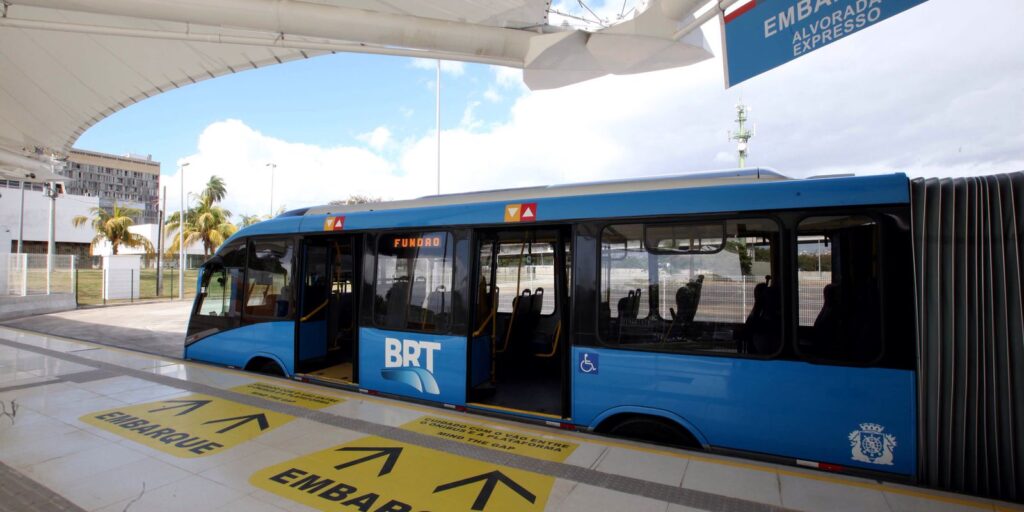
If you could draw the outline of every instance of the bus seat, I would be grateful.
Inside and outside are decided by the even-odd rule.
[[[439,317],[447,313],[447,293],[444,286],[441,285],[427,295],[426,306],[424,314],[432,315],[435,324],[440,322]],[[428,311],[431,313],[426,313]]]
[[[512,305],[512,310],[510,314],[502,347],[496,351],[500,353],[506,352],[512,340],[517,338],[522,328],[521,326],[525,312],[532,309],[532,294],[531,290],[527,288],[522,290],[519,295],[513,298]]]
[[[337,324],[339,329],[344,330],[351,330],[353,326],[352,316],[353,308],[353,293],[341,293],[336,295],[337,313]]]
[[[618,315],[620,320],[633,320],[637,319],[639,311],[639,305],[640,289],[629,291],[626,297],[620,298],[617,305]]]
[[[843,334],[842,307],[842,289],[839,284],[832,283],[827,285],[822,289],[823,299],[823,305],[813,324],[815,345],[815,351],[825,355],[835,356],[843,345],[842,338]]]
[[[620,298],[617,305],[618,319],[618,335],[620,342],[622,342],[623,334],[625,328],[636,323],[639,312],[639,307],[641,290],[639,289],[629,291],[626,297]]]
[[[281,318],[285,317],[288,315],[290,303],[290,295],[291,297],[290,287],[285,286],[280,290],[280,294],[275,297],[273,304],[275,305],[274,316]]]
[[[412,286],[408,304],[420,308],[424,307],[427,297],[427,285],[426,278],[422,276],[417,276]]]
[[[539,323],[543,306],[544,296],[544,288],[538,287],[534,291],[530,299],[529,308],[523,307],[523,313],[518,321],[519,325],[514,341],[519,350],[534,352],[534,342],[537,337],[537,330]]]
[[[543,305],[544,291],[544,287],[539,287],[534,290],[530,311],[530,314],[539,316],[542,310]]]
[[[387,325],[405,325],[408,306],[409,294],[409,282],[405,280],[396,280],[385,295],[386,303],[386,321]]]
[[[759,354],[774,354],[778,349],[781,339],[781,299],[778,294],[778,287],[771,286],[771,276],[765,276],[765,282],[755,285],[754,292],[754,304],[745,322],[746,332],[738,351],[742,353]]]
[[[676,313],[677,315],[675,320],[684,326],[692,323],[696,315],[699,305],[704,275],[699,275],[677,290],[675,298],[677,308]]]

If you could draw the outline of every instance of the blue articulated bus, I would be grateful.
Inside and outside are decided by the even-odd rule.
[[[915,190],[933,186],[901,174],[793,180],[771,170],[745,169],[685,176],[481,192],[385,203],[317,207],[293,211],[239,231],[204,265],[186,339],[185,358],[477,412],[828,469],[850,471],[958,488],[930,474],[944,448],[932,444],[933,402],[922,359],[926,288],[915,233]]]

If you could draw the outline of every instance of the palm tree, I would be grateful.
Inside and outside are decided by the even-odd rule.
[[[206,256],[210,256],[216,248],[236,232],[238,228],[230,222],[231,212],[216,204],[226,196],[226,187],[223,179],[217,176],[212,176],[204,189],[195,199],[196,203],[186,211],[183,223],[179,211],[170,215],[166,223],[169,232],[173,232],[172,242],[167,250],[168,254],[173,254],[179,251],[183,239],[186,246],[201,242]]]
[[[226,186],[224,180],[215,175],[209,179],[207,184],[200,196],[200,200],[207,200],[211,203],[221,202],[226,196]]]
[[[240,214],[241,220],[239,228],[247,227],[255,224],[281,215],[287,211],[286,205],[281,205],[273,215],[267,214],[262,215],[254,214],[251,215],[247,214]]]
[[[247,227],[262,221],[265,220],[265,216],[261,216],[257,214],[251,214],[253,215],[245,214],[241,214],[241,221],[239,227],[242,228]]]
[[[115,202],[110,211],[96,206],[90,209],[92,226],[96,233],[92,241],[93,248],[100,242],[106,240],[111,244],[112,254],[118,255],[120,246],[134,248],[143,247],[149,255],[154,252],[151,242],[141,235],[132,232],[128,229],[134,224],[133,218],[141,216],[140,210],[121,206]],[[90,221],[90,217],[79,215],[72,219],[73,226],[77,227]]]
[[[350,194],[346,199],[340,200],[331,200],[328,204],[332,206],[355,205],[363,204],[378,203],[384,200],[380,197],[361,194]]]

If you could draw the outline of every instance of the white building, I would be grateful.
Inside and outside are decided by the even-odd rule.
[[[21,218],[21,189],[8,187],[4,180],[0,185],[0,226],[9,231],[12,239],[11,244],[0,244],[0,252],[14,252],[19,238],[19,226],[23,225],[24,252],[45,253],[48,240],[50,201],[44,194],[38,184],[32,189],[28,183],[24,192],[24,214]],[[91,208],[98,207],[100,198],[74,195],[61,195],[56,201],[55,239],[57,243],[56,253],[61,254],[73,254],[79,256],[87,256],[94,233],[90,224],[74,227],[71,220],[76,216],[81,215],[89,216]]]
[[[91,247],[95,234],[90,220],[76,228],[71,220],[78,215],[92,219],[91,209],[100,207],[99,197],[64,194],[56,199],[55,241],[57,254],[70,254],[80,257],[111,255],[110,243],[103,241]],[[43,253],[47,252],[50,202],[37,184],[34,189],[27,183],[24,196],[23,234],[24,252]],[[21,206],[21,189],[8,187],[6,182],[0,179],[0,253],[17,251]],[[156,249],[159,230],[157,224],[145,224],[130,227],[131,231],[147,238]],[[185,248],[188,255],[204,255],[202,244],[193,244]],[[145,254],[144,248],[130,248],[121,246],[118,252],[122,254]],[[10,243],[4,243],[9,237]]]

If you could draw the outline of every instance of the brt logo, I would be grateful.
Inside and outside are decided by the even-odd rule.
[[[381,376],[385,379],[403,383],[410,386],[420,392],[436,395],[440,394],[440,389],[433,374],[434,368],[434,353],[441,351],[441,344],[437,342],[419,341],[408,339],[400,340],[388,337],[385,341],[385,368],[381,372]]]

